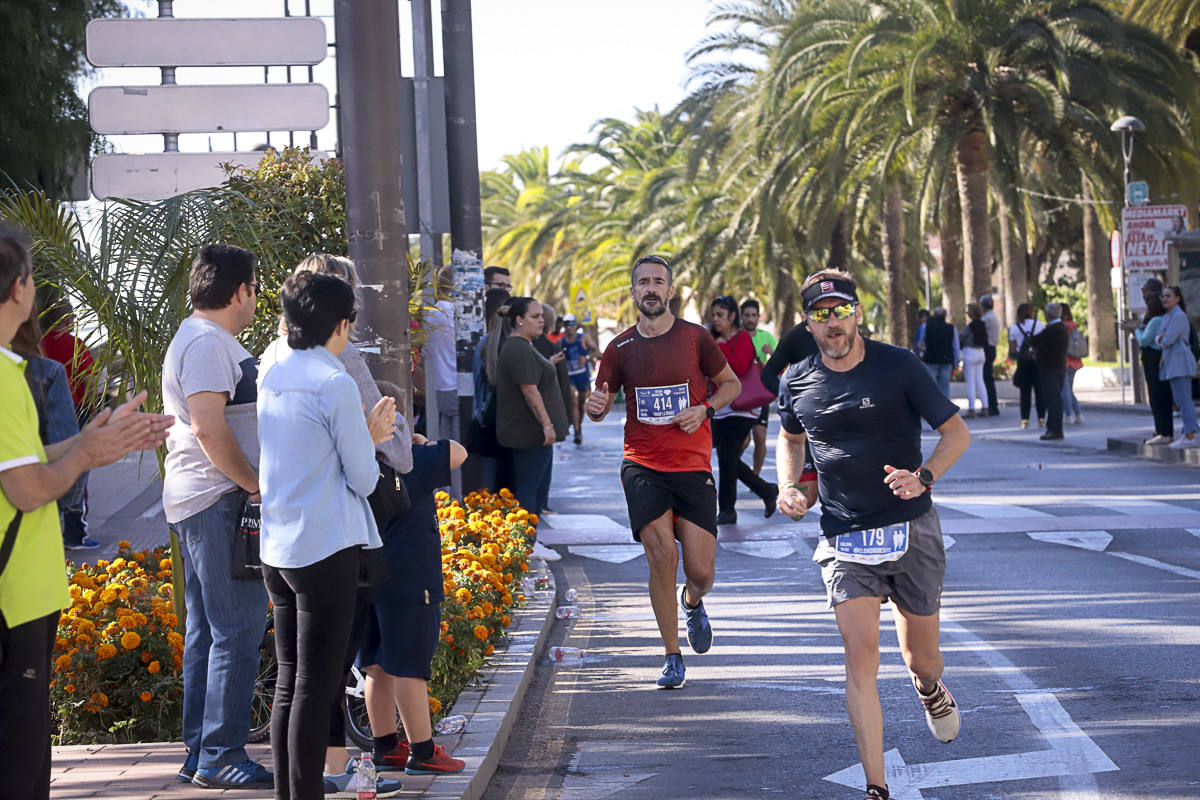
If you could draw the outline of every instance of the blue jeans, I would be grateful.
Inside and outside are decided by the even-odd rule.
[[[948,398],[950,394],[950,381],[953,365],[949,364],[931,364],[927,363],[926,368],[942,393]]]
[[[548,493],[553,456],[553,445],[544,445],[527,449],[505,449],[508,459],[508,485],[520,506],[531,513],[541,514],[543,507],[543,502]]]
[[[1200,432],[1200,425],[1197,421],[1197,415],[1191,390],[1192,376],[1180,376],[1169,379],[1170,388],[1175,404],[1179,406],[1182,425],[1182,434],[1195,433]]]
[[[1077,370],[1068,366],[1066,372],[1066,376],[1063,385],[1062,396],[1064,415],[1068,417],[1081,417],[1081,408],[1078,400],[1073,390],[1073,382]]]
[[[240,517],[242,494],[236,491],[225,494],[209,508],[171,526],[180,538],[185,574],[186,629],[183,662],[184,695],[183,714],[183,740],[189,751],[198,754],[200,768],[219,768],[248,759],[245,747],[250,725],[251,704],[268,607],[266,587],[261,579],[233,579],[232,574],[234,529]]]

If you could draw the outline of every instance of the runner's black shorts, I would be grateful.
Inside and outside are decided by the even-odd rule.
[[[754,425],[768,426],[769,421],[770,412],[771,408],[771,404],[767,404],[759,408],[759,415]]]
[[[716,536],[716,487],[710,471],[662,471],[651,469],[630,460],[623,460],[621,470],[621,478],[626,497],[633,539],[640,542],[640,530],[669,510]]]

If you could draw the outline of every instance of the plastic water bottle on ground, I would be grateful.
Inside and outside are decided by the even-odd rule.
[[[435,735],[452,735],[460,733],[465,730],[467,723],[467,718],[461,714],[442,718],[433,728]]]
[[[376,800],[377,792],[377,773],[372,753],[362,753],[356,772],[355,781],[357,800]]]
[[[577,606],[571,605],[557,607],[555,614],[557,619],[566,619],[581,617],[581,609]]]
[[[569,604],[573,603],[577,597],[577,590],[574,588],[569,588],[564,592],[564,597],[565,601]]]
[[[535,591],[545,591],[551,589],[551,573],[544,560],[539,560],[536,572],[534,576],[534,587]]]
[[[585,655],[585,651],[575,647],[559,646],[549,647],[549,659],[554,662],[575,662],[582,661]]]

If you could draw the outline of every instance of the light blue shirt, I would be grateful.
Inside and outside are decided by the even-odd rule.
[[[312,349],[290,351],[283,355],[262,380],[258,396],[258,428],[260,447],[260,484],[263,500],[260,551],[263,563],[278,568],[296,568],[311,565],[345,548],[363,545],[372,548],[383,546],[366,498],[376,487],[379,474],[374,445],[364,417],[359,390],[337,357],[321,345]]]
[[[1163,318],[1163,314],[1150,319],[1143,328],[1135,329],[1135,335],[1140,346],[1158,350],[1163,350],[1156,340],[1162,326]]]

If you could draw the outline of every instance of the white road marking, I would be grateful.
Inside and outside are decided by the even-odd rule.
[[[1163,570],[1185,577],[1196,579],[1200,579],[1200,571],[1198,571],[1175,565],[1159,561],[1151,558],[1124,552],[1112,551],[1107,554],[1143,565]]]
[[[948,549],[953,546],[957,542],[956,538],[950,535],[943,534],[943,543],[944,549]]]
[[[624,545],[570,545],[567,550],[574,555],[610,563],[623,563],[644,555],[644,550],[642,546],[637,544],[628,544]]]
[[[1026,534],[1034,540],[1064,545],[1102,553],[1112,540],[1112,536],[1105,531],[1098,530],[1090,531],[1031,531]]]
[[[754,557],[774,560],[785,558],[796,552],[792,540],[759,540],[757,541],[723,542],[719,545],[724,549]]]
[[[1007,520],[1018,518],[1046,518],[1054,515],[1031,507],[1000,502],[992,503],[952,500],[948,501],[939,499],[935,501],[935,506],[942,506],[974,516],[986,519]]]
[[[150,519],[164,513],[163,503],[161,499],[154,502],[151,506],[139,515],[138,519]]]
[[[1114,510],[1120,513],[1133,516],[1155,516],[1185,512],[1187,509],[1164,502],[1139,498],[1107,498],[1102,501],[1094,501],[1094,505],[1104,508]]]
[[[737,683],[722,683],[721,688],[740,689],[758,689],[774,691],[783,691],[797,693],[810,693],[836,695],[840,696],[845,694],[844,687],[836,686],[808,686],[793,684],[761,682],[739,682]]]
[[[1194,536],[1200,537],[1200,528],[1188,528],[1187,531]]]
[[[942,629],[962,642],[1003,679],[1051,749],[1047,750],[911,765],[907,765],[897,749],[885,752],[886,778],[895,800],[922,800],[921,789],[1003,781],[1058,777],[1063,796],[1082,799],[1098,798],[1098,788],[1092,773],[1119,769],[1097,745],[1078,727],[1053,695],[1039,689],[1003,654],[952,620],[943,618]],[[828,781],[856,788],[865,788],[865,777],[860,763],[825,777]]]

